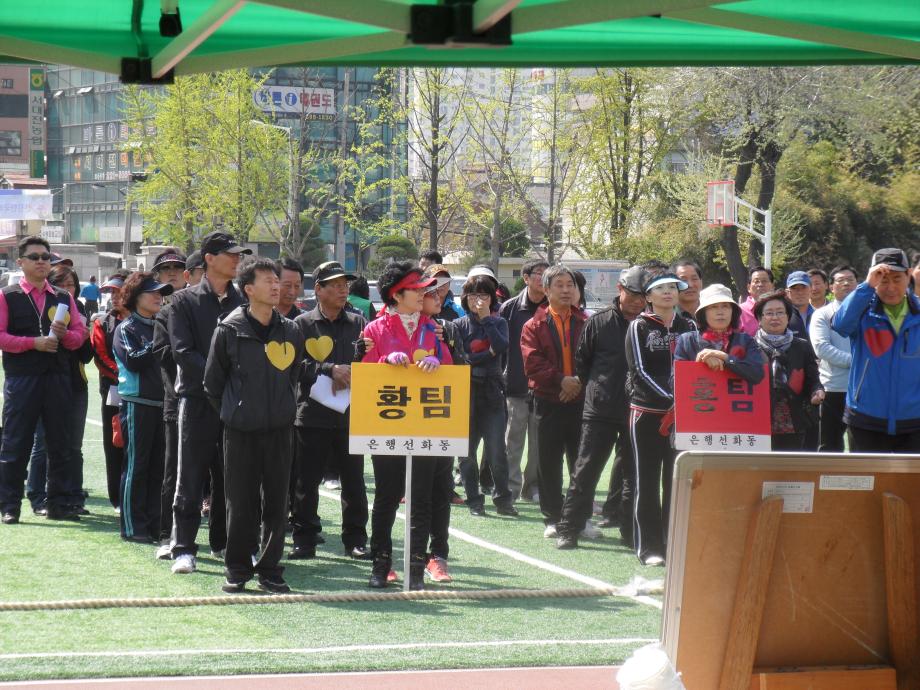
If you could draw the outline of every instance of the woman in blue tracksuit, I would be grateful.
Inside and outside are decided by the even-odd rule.
[[[460,470],[466,494],[466,501],[472,515],[484,515],[484,498],[479,488],[479,470],[476,457],[479,441],[483,439],[484,457],[490,468],[493,480],[492,500],[499,515],[517,516],[508,483],[508,464],[504,434],[506,423],[505,393],[502,375],[502,359],[509,346],[507,322],[497,314],[498,302],[495,282],[486,275],[477,275],[468,279],[463,288],[461,304],[467,314],[453,322],[463,343],[471,369],[471,426],[469,456],[460,460]]]
[[[850,338],[852,359],[849,378],[844,419],[847,425],[850,450],[854,452],[920,453],[920,298],[909,289],[909,265],[905,252],[896,248],[878,250],[873,256],[866,282],[861,283],[842,303],[832,322],[832,330]]]
[[[162,421],[163,387],[158,360],[153,349],[153,319],[162,306],[162,297],[171,294],[173,289],[170,285],[158,283],[150,272],[136,272],[127,279],[122,290],[124,308],[131,313],[115,329],[113,348],[118,370],[118,392],[122,400],[120,414],[125,456],[120,486],[120,526],[122,539],[143,543],[157,543],[160,518],[160,495],[164,467],[165,431]]]

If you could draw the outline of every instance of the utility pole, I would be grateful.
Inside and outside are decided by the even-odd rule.
[[[337,180],[337,195],[339,202],[336,225],[334,257],[340,264],[345,265],[345,221],[341,206],[345,193],[345,187],[341,169],[339,170]],[[347,139],[350,75],[349,67],[344,67],[343,102],[341,107],[339,149],[340,160],[344,162],[347,152]]]

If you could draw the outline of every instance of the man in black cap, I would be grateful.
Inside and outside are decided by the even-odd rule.
[[[178,431],[178,396],[175,391],[176,366],[172,356],[168,332],[168,315],[172,294],[163,298],[164,304],[154,318],[153,335],[154,356],[158,359],[164,392],[163,411],[165,449],[163,479],[161,488],[158,539],[161,544],[156,557],[167,559],[171,557],[172,505],[175,494],[177,473],[179,440]],[[152,269],[158,282],[169,284],[176,292],[186,287],[186,258],[177,247],[168,247],[155,257]]]
[[[625,540],[631,540],[631,518],[632,456],[627,426],[628,402],[625,395],[626,373],[625,341],[629,323],[644,310],[646,303],[644,290],[645,272],[639,265],[621,273],[618,285],[618,297],[613,305],[597,312],[588,319],[575,354],[576,374],[586,391],[579,451],[557,529],[557,548],[568,549],[577,547],[579,535],[596,536],[596,532],[586,524],[592,513],[594,494],[606,461],[616,445],[617,453],[611,484],[611,494],[620,494],[620,505],[611,507],[609,526],[618,521]]]
[[[905,252],[897,248],[885,248],[874,253],[866,280],[846,297],[832,320],[833,330],[850,339],[852,356],[844,416],[851,452],[920,453],[920,386],[918,382],[918,363],[920,359],[920,299],[909,288],[909,262]]]
[[[366,558],[368,507],[363,471],[363,456],[348,454],[349,411],[339,412],[311,398],[311,389],[328,385],[341,396],[350,388],[351,364],[355,359],[355,346],[366,324],[364,317],[347,310],[348,282],[356,277],[344,271],[340,263],[332,261],[319,265],[313,272],[317,307],[295,319],[306,341],[306,362],[299,386],[297,415],[295,426],[298,439],[296,455],[293,548],[289,558],[314,558],[317,539],[322,527],[318,516],[318,489],[326,467],[336,470],[341,481],[342,540],[346,555],[361,559]]]
[[[206,266],[205,275],[198,285],[181,291],[175,296],[169,310],[167,325],[171,349],[177,368],[176,388],[179,396],[179,454],[177,484],[173,507],[172,556],[175,560],[172,569],[174,573],[190,573],[196,570],[197,534],[201,518],[201,500],[209,470],[211,477],[212,501],[209,518],[209,542],[214,556],[222,557],[226,542],[226,525],[221,444],[221,423],[217,412],[207,401],[203,385],[204,370],[214,330],[220,320],[243,303],[243,299],[234,286],[241,254],[252,254],[250,250],[238,244],[232,236],[222,232],[213,232],[203,238],[201,250]]]
[[[205,273],[205,264],[201,252],[197,250],[188,255],[183,274],[185,281],[188,286],[194,286],[199,284]]]

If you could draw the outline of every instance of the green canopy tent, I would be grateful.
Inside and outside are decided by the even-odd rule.
[[[555,0],[479,0],[475,2],[384,0],[76,0],[7,0],[0,15],[0,61],[29,61],[67,64],[120,74],[124,82],[166,81],[176,74],[284,64],[573,66],[768,65],[910,63],[920,59],[920,0]]]

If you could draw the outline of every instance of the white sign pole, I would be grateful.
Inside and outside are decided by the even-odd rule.
[[[404,569],[403,576],[404,581],[403,590],[408,592],[410,588],[411,533],[412,475],[412,468],[413,460],[412,455],[406,455],[405,480],[405,523],[404,536],[403,565]]]

